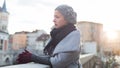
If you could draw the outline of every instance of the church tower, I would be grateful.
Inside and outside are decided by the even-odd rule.
[[[8,18],[9,14],[6,7],[6,0],[4,0],[3,6],[1,7],[0,8],[0,31],[7,33],[8,33],[8,28],[7,30],[8,24]]]
[[[8,33],[8,29],[7,28],[8,27],[8,16],[9,16],[9,14],[6,7],[6,0],[4,0],[4,2],[2,7],[0,7],[0,51],[2,52],[2,51],[6,51],[8,49],[8,38],[9,38],[9,33]],[[3,50],[1,51],[1,50]]]
[[[8,44],[9,39],[9,35],[7,27],[8,27],[8,18],[9,14],[6,7],[6,0],[4,0],[3,6],[0,7],[0,65],[4,65],[8,64],[8,61],[10,60],[10,55],[9,51],[10,53],[9,46],[9,42]],[[7,57],[8,55],[9,57]]]

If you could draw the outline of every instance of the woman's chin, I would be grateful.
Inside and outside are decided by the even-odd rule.
[[[60,27],[56,26],[54,28],[58,29]]]

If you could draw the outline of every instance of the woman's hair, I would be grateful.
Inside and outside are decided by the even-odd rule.
[[[64,17],[65,20],[69,23],[76,24],[77,14],[76,13],[71,6],[65,5],[59,5],[55,10],[59,11]]]

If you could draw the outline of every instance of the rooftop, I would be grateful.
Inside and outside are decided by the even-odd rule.
[[[93,24],[103,25],[104,24],[94,22],[88,21],[80,21],[76,24],[88,23]]]
[[[0,30],[0,33],[8,34],[8,33]]]

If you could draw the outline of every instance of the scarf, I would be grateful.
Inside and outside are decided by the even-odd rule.
[[[55,28],[50,32],[51,38],[50,42],[48,43],[44,49],[45,56],[46,55],[50,55],[51,56],[52,55],[55,48],[59,42],[63,39],[71,32],[77,29],[76,28],[74,25],[75,24],[68,24],[62,27],[57,29],[58,28]]]

